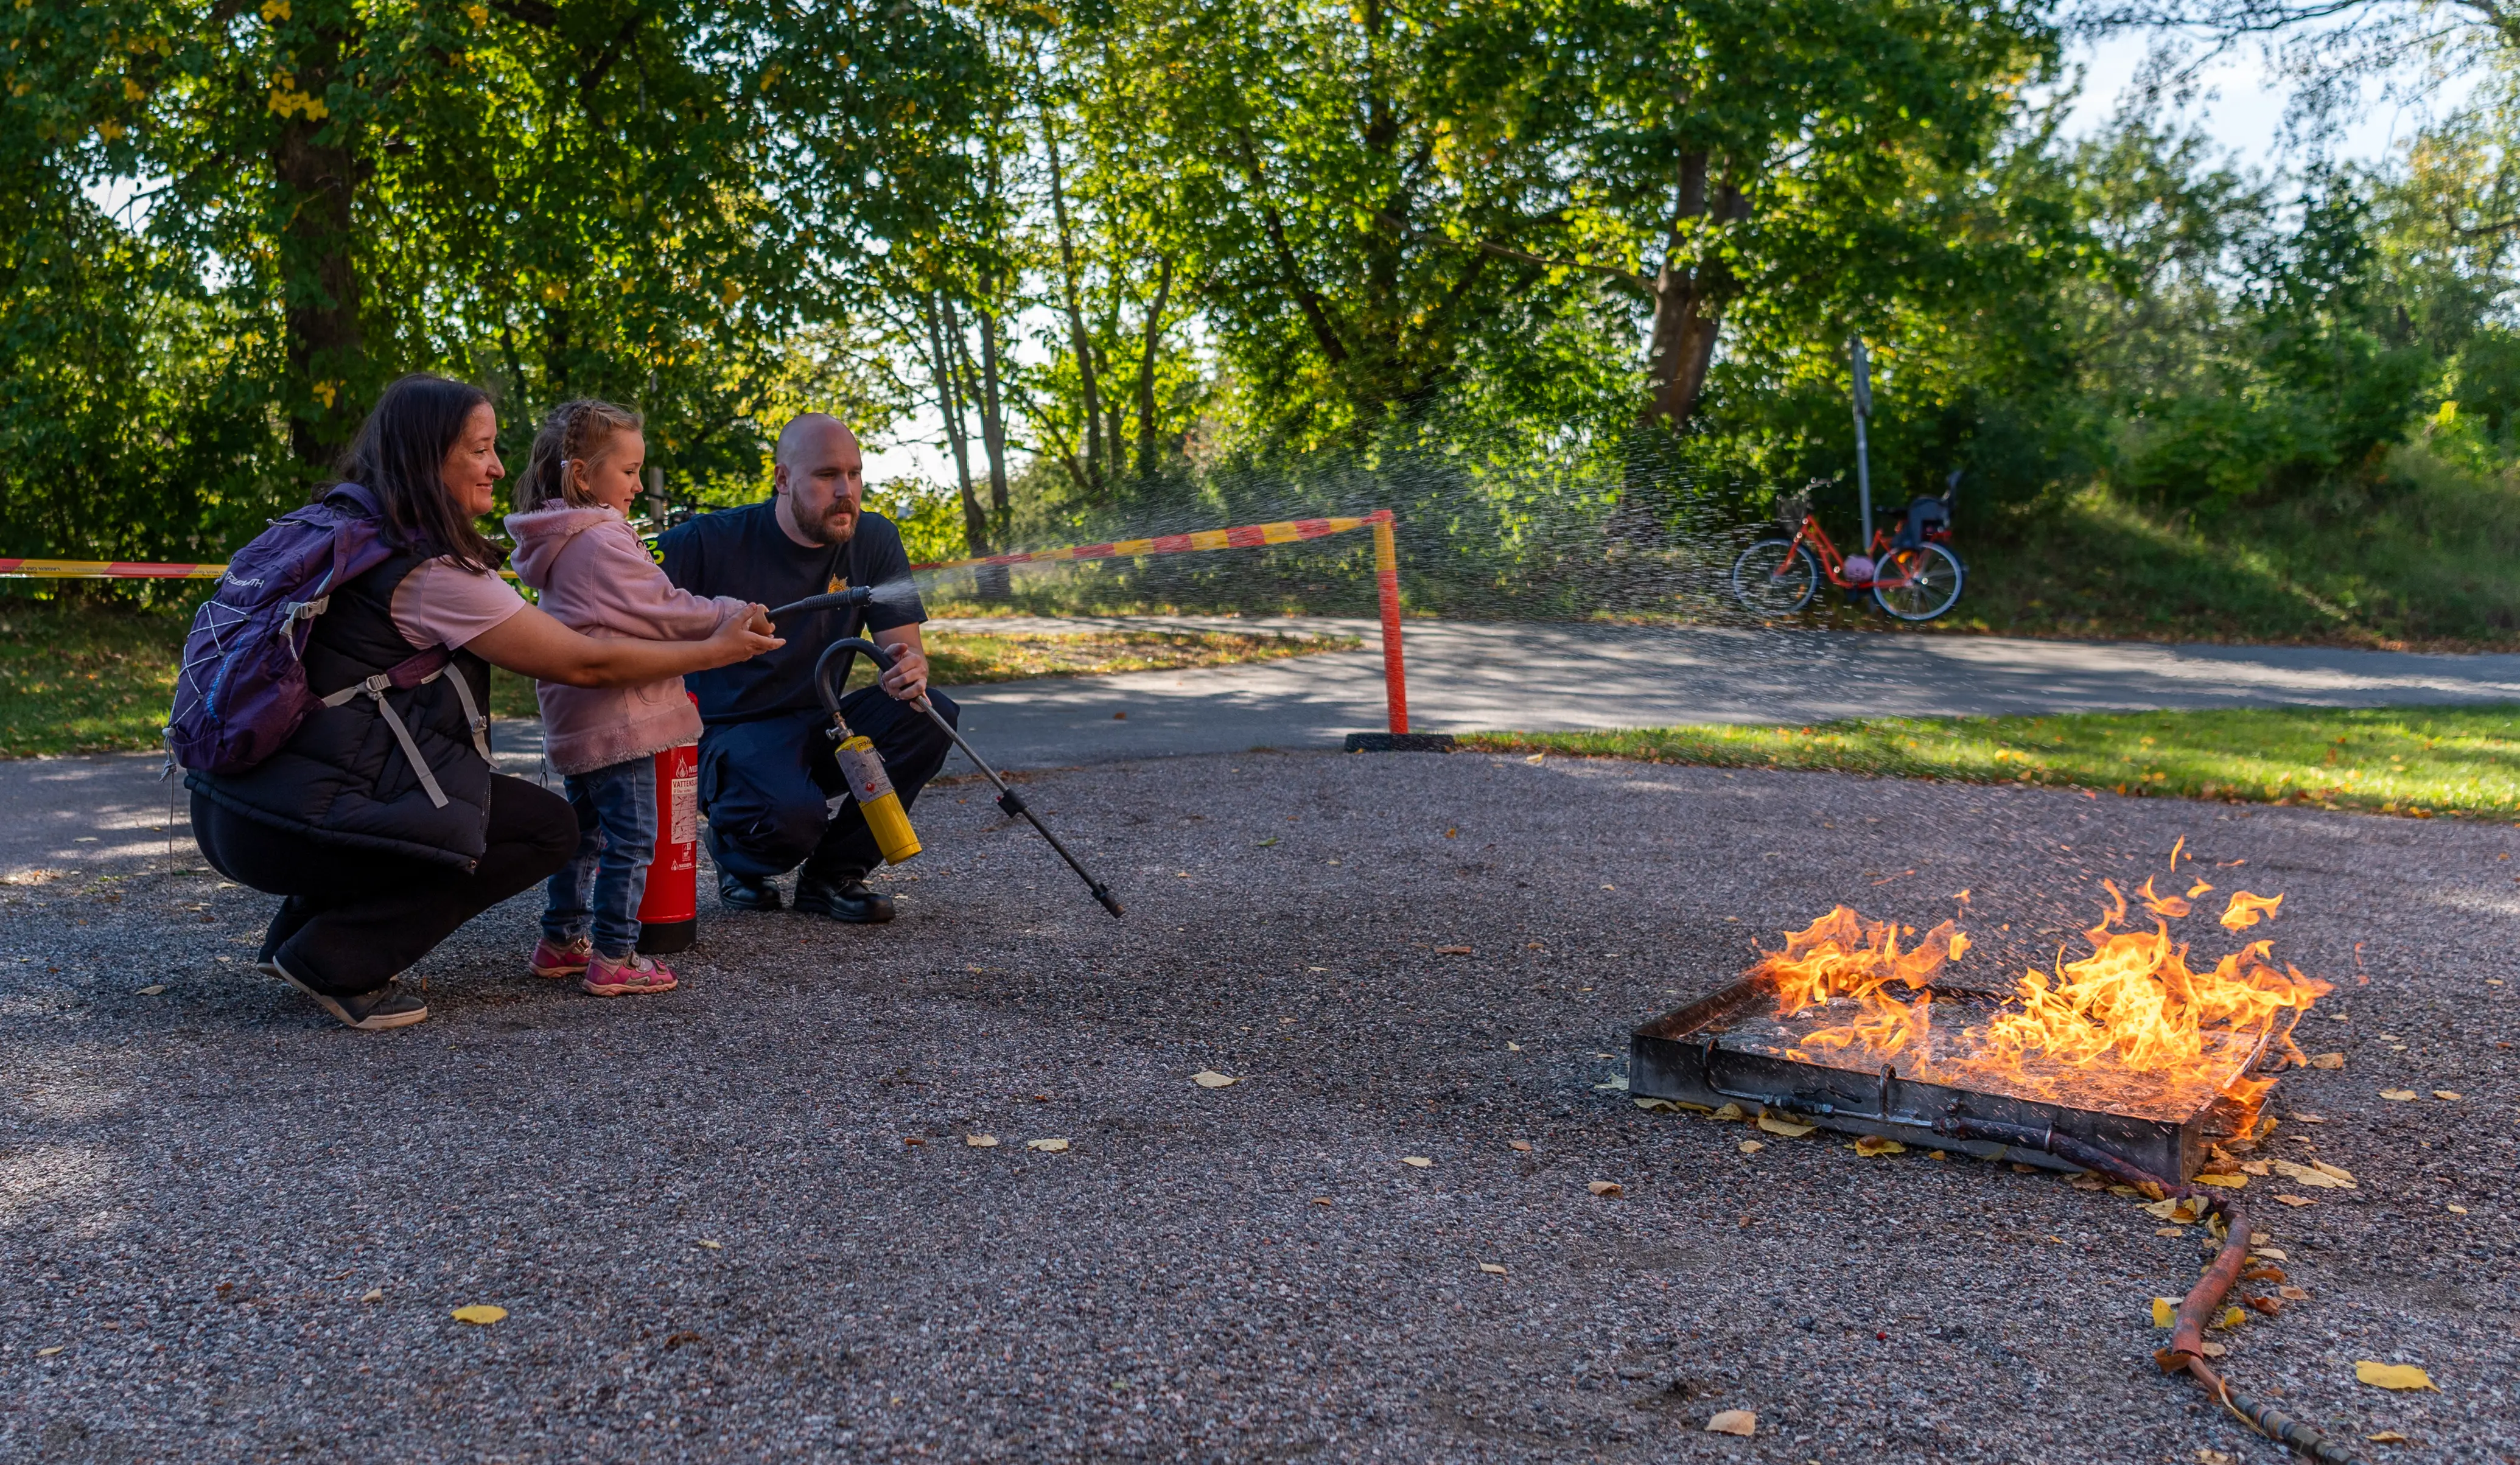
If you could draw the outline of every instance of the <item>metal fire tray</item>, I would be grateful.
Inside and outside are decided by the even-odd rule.
[[[1869,1071],[1785,1054],[1800,1031],[1861,1016],[1861,1008],[1844,1001],[1777,1021],[1772,994],[1746,978],[1638,1028],[1630,1039],[1629,1094],[1715,1108],[1730,1104],[1837,1131],[2063,1170],[2080,1168],[2035,1147],[1957,1137],[1935,1132],[1937,1121],[1963,1119],[2015,1126],[2092,1144],[2157,1176],[2184,1182],[2195,1175],[2210,1140],[2231,1133],[2245,1116],[2224,1091],[2258,1063],[2270,1041],[2265,1035],[2238,1035],[2209,1053],[2207,1069],[2182,1083],[2091,1098],[1996,1091],[1900,1076],[1896,1062]],[[1931,989],[1937,1033],[1970,1014],[1991,1014],[2002,999],[1998,995],[1954,988]]]

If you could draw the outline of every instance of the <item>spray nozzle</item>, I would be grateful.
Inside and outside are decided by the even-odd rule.
[[[864,606],[876,599],[875,587],[853,587],[844,590],[810,597],[771,609],[766,613],[774,620],[784,616],[845,606]]]

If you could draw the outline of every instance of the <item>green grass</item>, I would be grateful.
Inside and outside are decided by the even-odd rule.
[[[46,600],[0,597],[0,757],[157,748],[171,698],[176,660],[190,616],[186,608],[147,610],[74,597]]]
[[[2170,796],[2426,817],[2520,818],[2520,705],[2497,705],[2368,709],[2248,709],[1969,719],[1864,719],[1795,728],[1715,725],[1628,732],[1468,734],[1461,744],[1483,751],[1625,758],[1650,762],[1862,773],[1887,777],[2082,787],[2135,796]]]
[[[2097,486],[2053,498],[1993,523],[1972,520],[1963,504],[1958,546],[1971,573],[1962,601],[1936,629],[2023,635],[2335,644],[2451,650],[2520,647],[2520,476],[2484,477],[2444,461],[2417,445],[2391,454],[2384,482],[2369,487],[2333,486],[2264,505],[2233,507],[2206,519],[2140,506]]]

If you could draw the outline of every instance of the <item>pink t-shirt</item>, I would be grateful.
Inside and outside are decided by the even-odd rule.
[[[444,557],[427,560],[409,572],[396,588],[390,609],[397,632],[414,646],[425,649],[438,644],[457,649],[524,609],[526,603],[517,590],[496,573],[470,571]]]

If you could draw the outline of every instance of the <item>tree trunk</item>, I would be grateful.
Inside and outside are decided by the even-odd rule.
[[[1084,470],[1089,481],[1079,486],[1098,496],[1104,489],[1102,416],[1097,378],[1095,353],[1082,310],[1075,254],[1064,198],[1062,170],[1055,124],[1045,110],[1044,124],[1050,190],[1061,264],[1063,304],[1073,352],[1079,369],[1083,425]]]
[[[1677,430],[1688,423],[1701,395],[1721,330],[1723,311],[1737,289],[1737,280],[1712,240],[1688,240],[1682,227],[1687,221],[1710,215],[1706,154],[1685,154],[1680,163],[1678,209],[1662,264],[1653,283],[1654,310],[1648,359],[1648,399],[1640,423]],[[1721,224],[1748,218],[1748,203],[1736,185],[1727,182],[1712,202],[1712,219]]]
[[[981,342],[977,397],[981,416],[982,439],[990,486],[991,545],[1003,550],[1012,526],[997,334],[997,317],[984,310],[977,314]],[[985,601],[1002,601],[1011,598],[1012,568],[1004,565],[980,566],[976,574],[978,596]],[[968,376],[972,368],[967,354],[963,365]]]
[[[951,303],[932,289],[925,293],[922,309],[929,343],[931,368],[938,403],[957,468],[960,498],[966,523],[968,553],[975,556],[989,555],[987,515],[973,490],[961,387],[952,353],[946,345],[946,332],[953,323]]]
[[[367,377],[352,218],[357,163],[340,134],[347,126],[340,119],[298,112],[286,116],[269,157],[288,211],[280,242],[286,360],[295,399],[289,406],[292,453],[319,472],[332,466],[356,429]],[[338,68],[349,38],[336,27],[318,28],[311,46],[299,52],[292,86],[308,98],[320,99]],[[335,132],[334,142],[317,142],[327,128]]]
[[[1155,476],[1158,461],[1155,392],[1155,372],[1163,320],[1173,280],[1173,261],[1168,255],[1160,263],[1157,291],[1146,318],[1137,384],[1138,439],[1137,477],[1149,481]]]
[[[998,340],[998,320],[992,312],[978,312],[981,346],[979,402],[990,484],[990,507],[1002,532],[1011,513],[1009,478],[1006,461],[1006,434],[1001,377],[1002,371]]]

